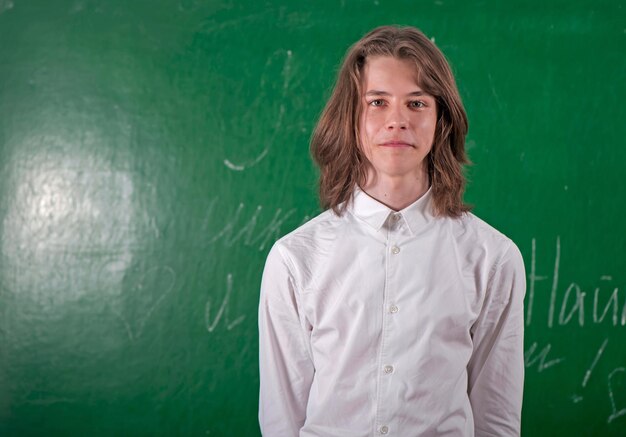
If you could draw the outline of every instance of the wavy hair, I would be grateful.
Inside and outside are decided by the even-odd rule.
[[[311,138],[310,151],[320,169],[319,192],[321,206],[325,209],[330,208],[339,215],[343,214],[352,197],[355,186],[365,186],[369,161],[363,152],[359,132],[362,103],[362,73],[368,57],[389,56],[414,62],[419,86],[435,98],[437,105],[437,119],[433,145],[428,155],[428,172],[433,198],[434,214],[442,216],[457,217],[472,208],[462,201],[466,182],[462,166],[469,163],[464,147],[468,126],[467,117],[450,67],[443,53],[420,31],[413,27],[381,26],[369,32],[349,49],[342,63],[333,92],[322,113]]]

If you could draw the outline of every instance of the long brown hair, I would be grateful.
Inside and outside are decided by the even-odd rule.
[[[368,56],[391,56],[401,59],[407,59],[415,63],[419,86],[437,99],[437,121],[433,145],[428,157],[428,171],[433,197],[434,213],[438,215],[457,217],[471,208],[462,201],[465,184],[463,165],[469,163],[464,146],[468,125],[467,117],[450,68],[442,52],[418,29],[411,27],[381,26],[369,32],[349,49],[342,63],[333,92],[322,113],[311,139],[310,148],[312,156],[320,168],[319,194],[322,208],[331,208],[338,214],[342,214],[350,201],[355,186],[365,186],[369,162],[362,150],[359,138],[359,126],[361,110],[361,78]]]

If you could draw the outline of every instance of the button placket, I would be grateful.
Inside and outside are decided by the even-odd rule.
[[[383,318],[383,342],[379,359],[379,387],[375,421],[378,425],[378,434],[385,435],[390,433],[389,425],[385,424],[393,413],[392,408],[393,403],[389,402],[389,397],[393,390],[394,379],[392,375],[395,371],[395,367],[388,362],[394,360],[395,356],[394,348],[395,338],[398,334],[394,329],[396,324],[392,320],[393,315],[398,312],[398,307],[391,302],[396,301],[396,294],[398,285],[398,265],[400,261],[398,255],[402,250],[397,242],[402,234],[402,215],[398,213],[392,213],[387,222],[387,239],[386,280],[384,304],[384,312],[388,314]]]

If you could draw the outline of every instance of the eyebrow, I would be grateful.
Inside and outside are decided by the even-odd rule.
[[[366,92],[365,96],[391,96],[391,94],[385,91],[377,90],[371,90]],[[423,91],[419,90],[420,91],[414,91],[410,93],[407,94],[407,96],[427,96],[431,95]]]

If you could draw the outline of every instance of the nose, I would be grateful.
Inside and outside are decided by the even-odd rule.
[[[391,107],[386,122],[386,127],[388,130],[399,129],[403,129],[401,130],[407,129],[408,125],[408,121],[406,117],[403,113],[402,108]]]

